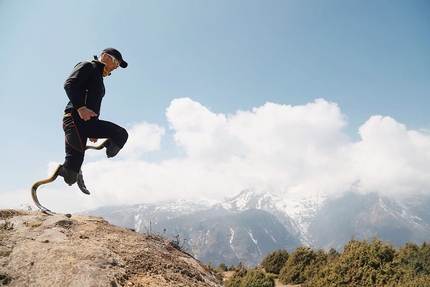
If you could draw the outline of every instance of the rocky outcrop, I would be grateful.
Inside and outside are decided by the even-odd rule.
[[[150,234],[143,235],[128,229],[111,225],[102,218],[89,216],[73,216],[69,218],[63,215],[48,216],[36,211],[0,210],[0,285],[8,286],[47,287],[76,287],[155,286],[159,287],[170,286],[193,286],[198,287],[211,286],[215,287],[222,286],[206,266],[180,250],[177,245],[158,235]]]

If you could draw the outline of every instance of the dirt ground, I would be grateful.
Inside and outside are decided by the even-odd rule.
[[[11,287],[50,287],[87,287],[104,286],[117,287],[121,286],[178,287],[204,287],[208,286],[221,287],[219,280],[209,271],[207,267],[189,255],[179,250],[177,246],[158,235],[143,235],[128,229],[111,225],[102,218],[86,216],[73,216],[69,218],[63,215],[48,216],[36,211],[0,210],[0,285]]]
[[[280,283],[278,279],[275,279],[275,286],[278,287],[298,287],[302,286],[300,284],[298,285],[284,285],[281,283]]]

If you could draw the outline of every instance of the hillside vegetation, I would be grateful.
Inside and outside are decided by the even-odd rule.
[[[268,254],[263,260],[259,268],[248,270],[239,264],[231,278],[224,283],[228,287],[247,287],[252,286],[275,287],[274,278],[278,278],[282,284],[299,284],[303,287],[352,286],[417,287],[430,287],[430,245],[425,242],[420,246],[409,242],[397,250],[392,244],[373,238],[371,242],[354,240],[354,236],[344,248],[343,252],[339,253],[332,248],[328,253],[321,250],[316,250],[306,247],[299,247],[290,254],[285,250],[279,250]]]

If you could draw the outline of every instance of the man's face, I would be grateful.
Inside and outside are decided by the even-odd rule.
[[[114,70],[118,68],[121,62],[111,55],[106,53],[104,53],[102,57],[102,60],[105,64],[105,68],[108,73],[110,73]]]

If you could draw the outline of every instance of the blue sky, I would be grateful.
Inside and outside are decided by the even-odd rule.
[[[28,193],[33,182],[46,177],[64,157],[62,115],[67,99],[62,85],[75,64],[92,56],[111,46],[120,50],[130,67],[117,70],[105,80],[107,91],[100,117],[122,125],[131,130],[129,146],[113,160],[108,161],[98,152],[88,153],[83,168],[87,185],[93,193],[90,198],[80,194],[76,187],[67,187],[59,182],[45,187],[46,197],[40,200],[63,209],[80,210],[104,204],[145,202],[203,195],[216,199],[238,193],[244,188],[273,187],[290,192],[306,189],[316,192],[318,188],[308,185],[318,177],[324,192],[340,192],[357,182],[362,182],[361,190],[385,192],[392,187],[385,184],[406,170],[397,186],[405,186],[398,194],[408,191],[428,192],[430,184],[423,175],[429,159],[430,25],[430,3],[425,1],[169,1],[25,1],[0,0],[0,63],[1,143],[0,208],[32,204]],[[398,169],[376,178],[368,171],[398,165]],[[327,177],[344,179],[334,185],[323,185]],[[113,190],[108,178],[122,184]],[[392,146],[392,140],[403,145]]]

